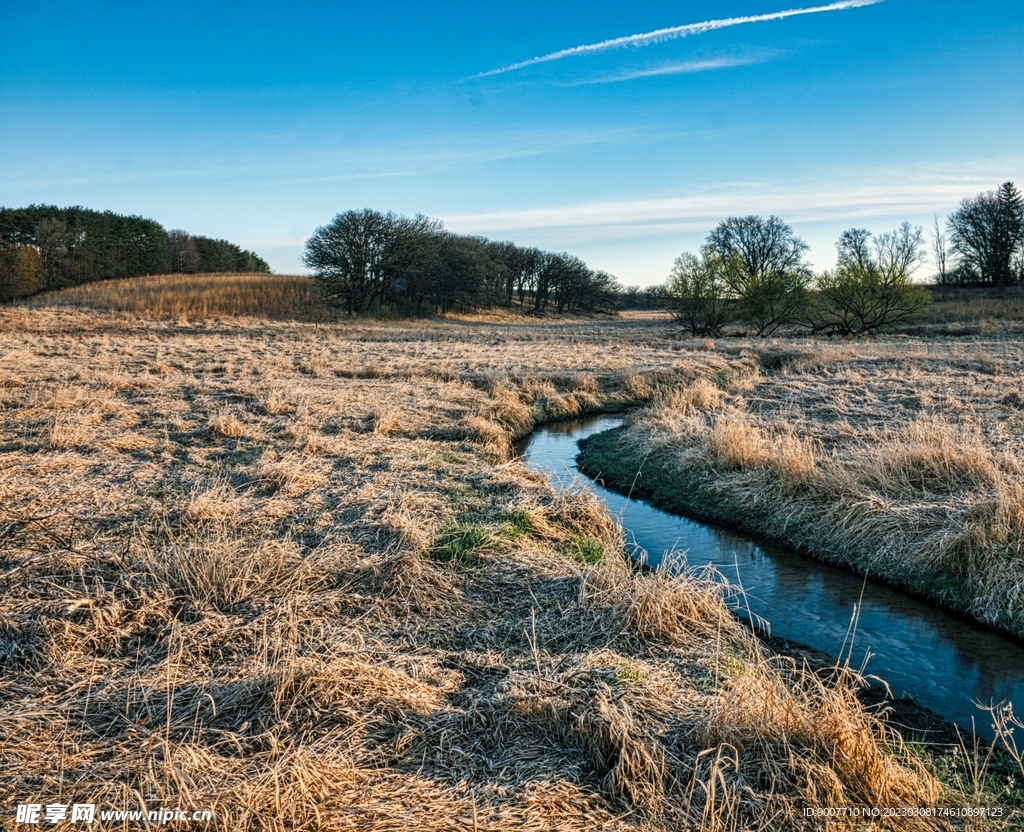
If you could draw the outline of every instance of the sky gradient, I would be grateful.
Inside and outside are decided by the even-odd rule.
[[[779,214],[811,245],[810,259],[818,269],[833,265],[835,238],[851,225],[886,232],[905,219],[930,229],[933,213],[942,218],[962,199],[1011,179],[1024,187],[1024,0],[961,2],[898,0],[798,4],[794,0],[566,4],[278,3],[0,2],[0,206],[73,205],[152,217],[167,227],[230,240],[263,255],[278,273],[300,273],[303,241],[338,212],[365,207],[438,217],[451,230],[571,253],[633,285],[661,283],[680,251],[695,250],[718,220],[734,214]]]

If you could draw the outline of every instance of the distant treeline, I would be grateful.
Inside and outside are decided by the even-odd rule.
[[[192,235],[180,230],[167,231],[154,220],[86,209],[81,207],[63,208],[33,205],[22,209],[0,208],[0,302],[45,291],[111,278],[131,277],[148,274],[218,272],[270,272],[268,264],[257,255],[227,241]]]
[[[421,315],[515,306],[539,315],[549,311],[594,313],[613,311],[621,302],[622,289],[612,275],[590,269],[580,258],[564,253],[553,253],[473,236],[462,236],[446,231],[440,221],[420,215],[413,218],[365,209],[338,214],[329,225],[318,228],[306,244],[303,262],[310,268],[326,302],[354,315],[385,311],[403,315]],[[653,299],[634,288],[630,298],[641,303]]]

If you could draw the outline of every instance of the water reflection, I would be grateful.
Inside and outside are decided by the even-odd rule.
[[[734,531],[672,515],[605,489],[593,481],[578,476],[575,461],[578,439],[618,426],[622,419],[605,416],[548,425],[519,444],[528,467],[543,473],[562,488],[579,480],[601,497],[620,520],[638,555],[654,565],[683,551],[689,566],[714,565],[730,583],[742,585],[751,613],[769,623],[773,634],[837,655],[847,643],[851,619],[858,604],[859,612],[851,656],[855,667],[866,661],[866,672],[885,680],[896,695],[908,694],[940,715],[970,729],[972,717],[978,720],[979,733],[991,735],[983,713],[972,703],[1008,700],[1024,704],[1024,649],[991,633],[984,632],[902,594],[847,573],[758,542]]]

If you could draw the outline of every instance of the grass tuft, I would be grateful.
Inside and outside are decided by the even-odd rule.
[[[587,536],[571,535],[563,548],[564,554],[571,559],[583,565],[598,565],[605,559],[605,545],[601,542]]]
[[[482,561],[482,553],[494,547],[495,541],[489,530],[481,526],[472,525],[468,526],[453,526],[443,531],[428,551],[428,557],[435,562],[454,565],[459,568],[471,568],[479,565]]]

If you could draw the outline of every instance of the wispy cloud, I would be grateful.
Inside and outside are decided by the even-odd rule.
[[[485,167],[495,163],[569,153],[587,149],[625,147],[702,135],[697,131],[666,130],[647,125],[609,126],[560,129],[531,129],[418,135],[413,139],[389,142],[368,140],[327,151],[320,146],[332,143],[330,136],[314,132],[288,137],[289,142],[238,131],[229,141],[216,134],[189,137],[192,141],[178,157],[169,162],[159,147],[141,140],[133,147],[131,156],[85,145],[66,151],[46,148],[46,165],[38,164],[39,154],[22,149],[20,155],[0,158],[0,193],[22,192],[30,202],[33,193],[45,188],[96,185],[141,185],[180,181],[250,179],[252,170],[260,170],[262,182],[303,184],[427,176],[451,171]]]
[[[711,71],[726,68],[763,63],[783,53],[780,49],[742,56],[722,57],[662,64],[657,66],[601,76],[570,82],[566,86],[577,86],[621,82],[644,78]]]
[[[992,161],[952,176],[945,165],[912,169],[834,172],[796,182],[734,182],[680,196],[601,201],[509,211],[444,216],[447,226],[460,232],[496,236],[529,237],[530,244],[564,246],[657,238],[707,231],[725,216],[774,213],[796,223],[863,222],[872,218],[911,217],[949,211],[964,197],[990,187],[1007,171],[1021,170],[1024,158]]]
[[[615,38],[591,44],[576,46],[483,72],[471,77],[481,78],[502,74],[540,64],[577,56],[599,53],[619,48],[646,46],[732,26],[777,20],[800,15],[846,10],[879,4],[885,0],[843,0],[826,5],[756,15],[711,20],[660,29],[650,32]]]

